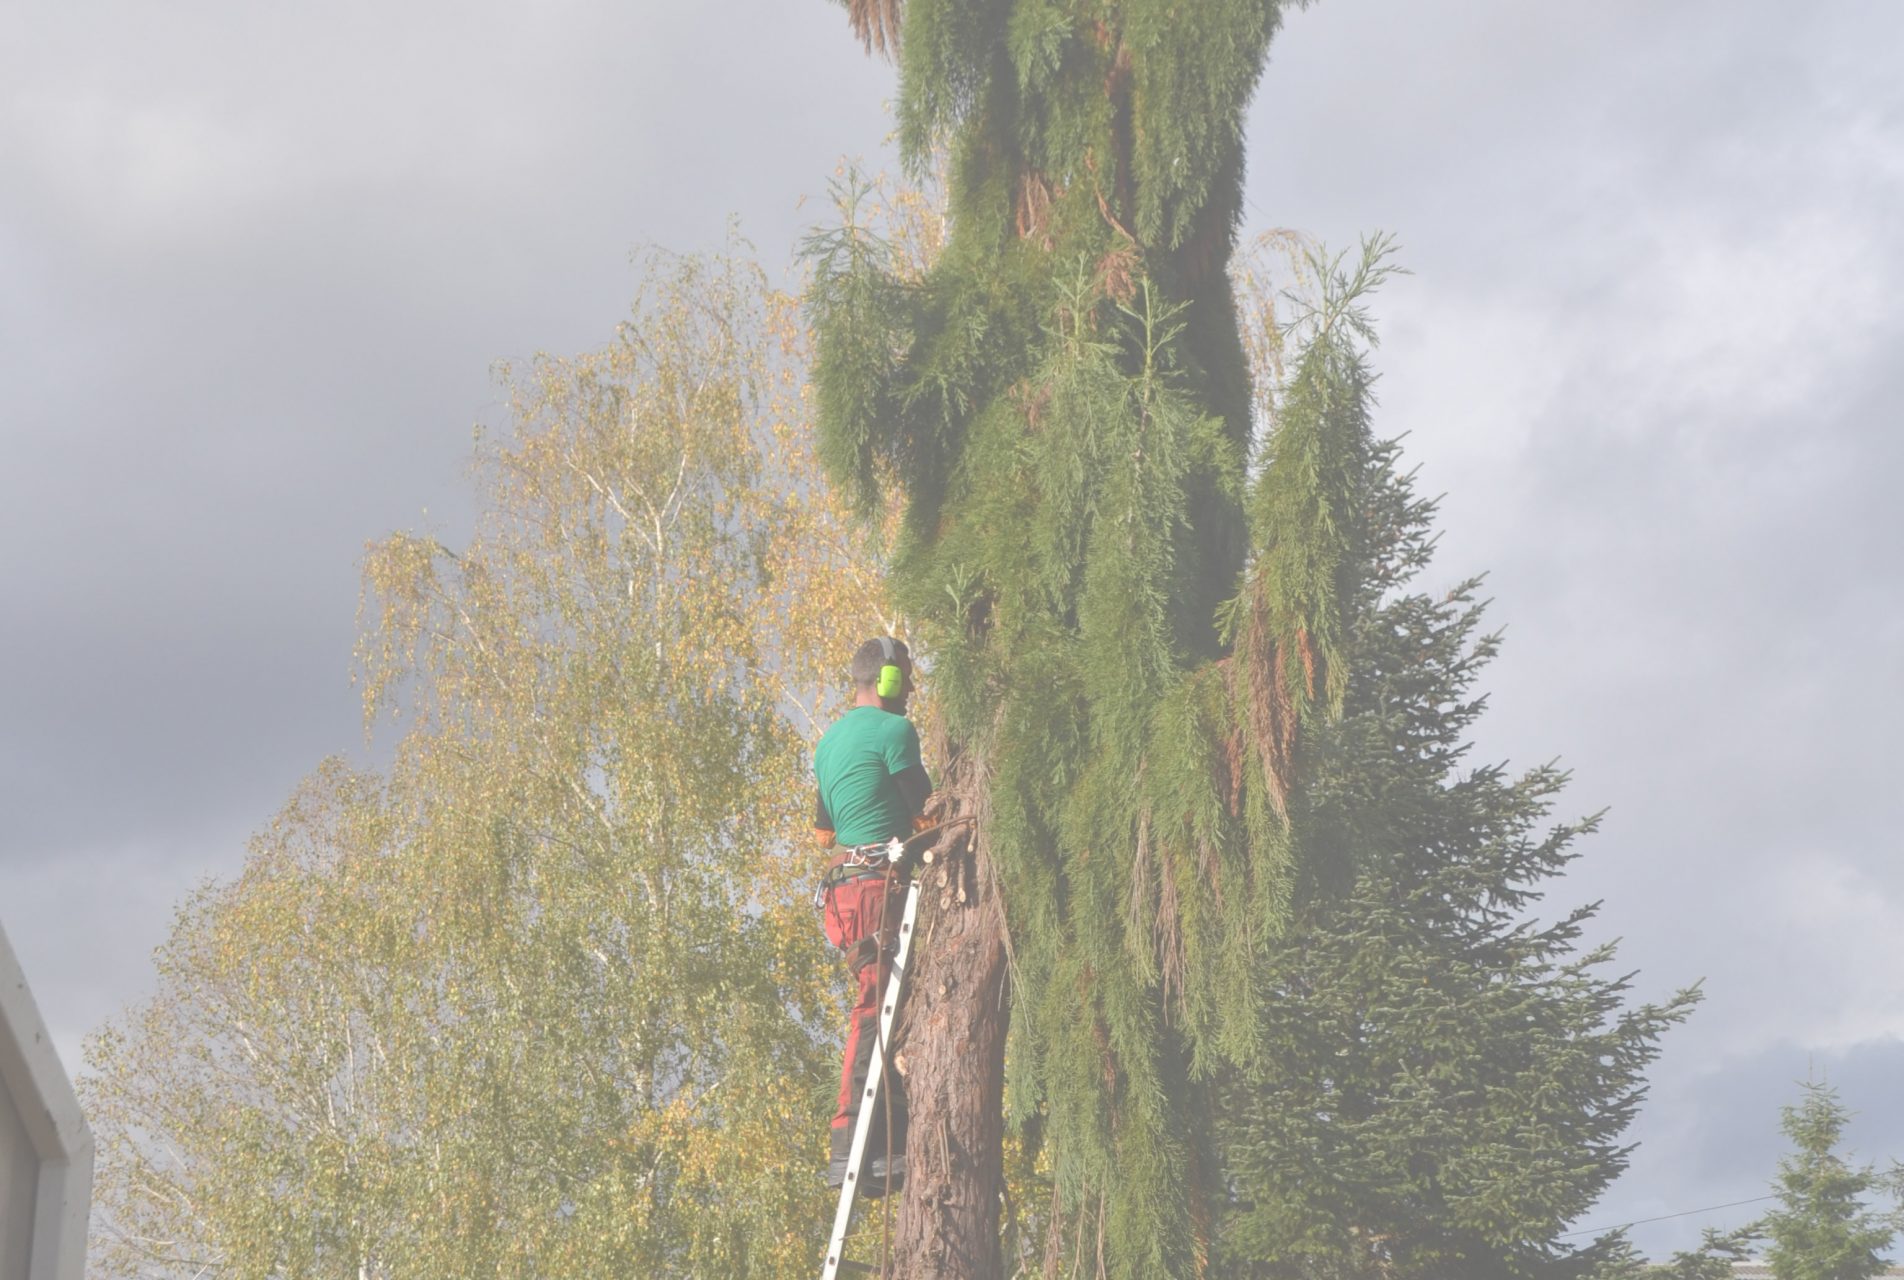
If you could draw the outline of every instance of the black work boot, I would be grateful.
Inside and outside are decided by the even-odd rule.
[[[876,1199],[903,1186],[906,1164],[904,1152],[894,1152],[889,1165],[884,1152],[877,1155],[868,1154],[865,1161],[866,1165],[857,1194],[869,1199]],[[825,1177],[829,1189],[837,1190],[844,1184],[848,1161],[844,1155],[830,1158]]]
[[[862,1190],[866,1196],[875,1197],[899,1190],[904,1184],[906,1168],[906,1157],[903,1151],[892,1153],[889,1164],[884,1152],[870,1159],[866,1185]]]
[[[860,1198],[870,1200],[880,1199],[903,1188],[905,1175],[906,1159],[904,1153],[893,1153],[889,1170],[887,1157],[883,1153],[875,1157],[870,1155],[866,1159],[866,1168],[861,1177],[858,1192]]]

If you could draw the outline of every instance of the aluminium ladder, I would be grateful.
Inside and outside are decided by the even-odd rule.
[[[885,1055],[905,979],[920,893],[920,880],[915,878],[908,882],[897,947],[884,993],[866,1086],[862,1095],[821,1280],[835,1280],[843,1269],[871,1275],[873,1268],[843,1260],[845,1241],[885,1067]],[[896,862],[905,854],[905,843],[895,838],[887,848],[888,861]]]

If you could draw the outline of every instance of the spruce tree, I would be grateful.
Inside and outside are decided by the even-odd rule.
[[[1735,1265],[1747,1259],[1754,1243],[1760,1239],[1756,1223],[1729,1231],[1708,1228],[1703,1231],[1700,1244],[1694,1249],[1675,1252],[1665,1263],[1650,1264],[1620,1231],[1596,1242],[1595,1249],[1600,1258],[1583,1274],[1590,1280],[1732,1280]]]
[[[1615,1238],[1572,1247],[1560,1236],[1627,1164],[1621,1137],[1644,1093],[1642,1074],[1666,1029],[1689,1012],[1695,993],[1625,1008],[1628,977],[1607,971],[1611,947],[1579,949],[1592,905],[1543,921],[1532,914],[1544,885],[1575,856],[1574,843],[1597,819],[1546,825],[1566,775],[1549,765],[1513,777],[1497,766],[1468,767],[1468,733],[1486,703],[1473,686],[1498,644],[1482,631],[1476,581],[1433,595],[1411,585],[1430,559],[1433,504],[1417,499],[1386,446],[1368,456],[1368,561],[1350,639],[1344,717],[1314,741],[1303,826],[1309,843],[1354,851],[1320,865],[1354,869],[1342,891],[1309,896],[1290,929],[1265,948],[1258,1051],[1222,1088],[1217,1131],[1232,1199],[1220,1236],[1218,1276],[1418,1278],[1576,1276],[1618,1252]]]
[[[1346,683],[1341,651],[1359,558],[1358,485],[1368,441],[1355,369],[1324,343],[1290,410],[1304,424],[1268,457],[1251,458],[1250,376],[1227,274],[1242,191],[1242,118],[1282,12],[1272,0],[910,0],[846,0],[856,31],[899,62],[899,144],[915,171],[946,154],[949,238],[923,279],[905,274],[849,196],[842,225],[811,242],[821,457],[869,518],[899,507],[890,590],[922,639],[943,721],[947,808],[979,818],[962,856],[943,851],[905,1048],[913,1121],[910,1175],[895,1242],[901,1275],[997,1275],[998,1101],[1042,1150],[1056,1189],[1052,1229],[1114,1277],[1189,1277],[1204,1266],[1218,1189],[1199,1081],[1256,1041],[1255,952],[1283,923],[1300,876],[1303,738],[1340,706]],[[1002,1082],[1005,966],[1010,965],[1010,1082]]]
[[[1853,1167],[1837,1152],[1849,1114],[1830,1085],[1808,1080],[1799,1106],[1782,1108],[1782,1129],[1794,1147],[1781,1161],[1776,1190],[1781,1206],[1765,1216],[1762,1227],[1771,1244],[1766,1253],[1777,1280],[1859,1280],[1880,1274],[1888,1264],[1879,1254],[1890,1246],[1896,1222],[1865,1207],[1864,1198],[1879,1182],[1872,1166]]]

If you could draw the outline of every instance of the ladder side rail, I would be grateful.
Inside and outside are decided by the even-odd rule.
[[[869,1068],[867,1084],[856,1120],[846,1170],[827,1251],[822,1280],[836,1280],[843,1261],[844,1245],[861,1170],[884,1070],[884,1058],[906,974],[920,891],[920,882],[913,878],[908,885],[898,944],[879,1017],[878,1031]]]

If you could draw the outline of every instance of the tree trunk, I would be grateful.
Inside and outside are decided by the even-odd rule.
[[[958,758],[947,768],[943,816],[975,819],[942,839],[931,864],[921,868],[922,896],[897,1062],[903,1072],[909,1105],[906,1182],[895,1228],[891,1275],[908,1280],[1003,1280],[1003,1263],[999,1229],[1002,1191],[1003,1067],[1009,1008],[1006,937],[1002,909],[988,862],[982,819],[982,771],[968,758]]]

